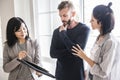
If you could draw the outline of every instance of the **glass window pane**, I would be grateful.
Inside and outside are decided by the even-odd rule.
[[[60,19],[59,15],[56,11],[56,13],[52,13],[51,16],[51,22],[52,34],[54,30],[55,29],[61,25],[62,25],[62,23]]]
[[[39,40],[40,45],[41,49],[41,54],[42,52],[41,56],[46,57],[50,57],[49,51],[50,53],[50,48],[51,36],[39,36],[38,40]]]
[[[38,12],[39,13],[43,12],[41,13],[46,12],[50,11],[50,0],[37,0],[37,4],[38,8],[37,6]]]
[[[50,11],[52,12],[57,11],[57,8],[58,4],[62,1],[60,0],[50,0]]]
[[[38,18],[39,22],[38,20],[39,26],[37,26],[39,36],[40,35],[50,35],[51,33],[51,27],[50,18],[50,14],[39,14],[41,15],[37,15],[40,16]]]

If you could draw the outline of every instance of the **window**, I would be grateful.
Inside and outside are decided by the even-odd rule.
[[[50,56],[50,51],[51,37],[54,29],[59,26],[60,23],[57,9],[57,5],[59,4],[61,0],[55,0],[57,1],[51,0],[35,0],[35,16],[36,24],[34,24],[38,26],[35,27],[36,37],[39,41],[41,49],[41,58],[42,58],[41,60],[43,67],[49,71],[50,73],[54,74],[55,72],[55,66],[56,68],[55,63],[56,65],[55,61],[56,61],[55,59],[51,59]],[[53,80],[53,79],[48,77],[44,75],[41,78],[41,80]]]

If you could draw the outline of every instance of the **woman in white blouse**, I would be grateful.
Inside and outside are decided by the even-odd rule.
[[[115,38],[112,34],[111,31],[113,30],[114,26],[114,18],[112,9],[110,8],[112,4],[113,3],[109,3],[108,6],[103,5],[99,5],[94,8],[93,10],[92,17],[90,23],[91,21],[91,25],[93,30],[96,29],[100,32],[99,36],[98,36],[94,45],[91,51],[91,57],[89,58],[81,48],[79,45],[73,46],[73,47],[72,51],[76,53],[74,54],[81,58],[83,59],[91,66],[90,71],[89,79],[92,80],[120,80],[120,67],[119,69],[120,61],[120,52],[117,50],[120,50],[120,44]]]

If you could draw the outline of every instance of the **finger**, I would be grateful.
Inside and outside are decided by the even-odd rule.
[[[77,53],[77,50],[73,49],[71,50],[76,53]]]
[[[78,51],[79,49],[77,47],[73,46],[73,50],[74,49]]]
[[[67,28],[67,24],[66,26],[63,28]]]
[[[82,51],[81,47],[77,44],[77,47],[80,48],[78,49]]]
[[[61,32],[63,30],[63,26],[60,26],[59,31]]]
[[[75,53],[71,53],[75,56],[79,56],[79,55]]]
[[[63,25],[59,27],[62,29],[65,27]]]
[[[79,49],[80,51],[81,49],[81,48],[77,43],[76,45]]]
[[[27,56],[27,52],[23,51],[22,54],[22,55]]]
[[[23,58],[19,57],[20,60]]]
[[[76,53],[72,53],[74,55],[78,55]]]

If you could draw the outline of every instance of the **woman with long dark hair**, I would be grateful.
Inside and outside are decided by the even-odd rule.
[[[100,34],[99,34],[93,47],[91,51],[91,56],[90,58],[86,56],[85,52],[81,49],[82,48],[78,45],[75,47],[74,45],[72,51],[76,53],[74,54],[85,60],[90,66],[91,67],[90,70],[89,76],[90,80],[120,80],[120,66],[119,68],[120,62],[120,51],[119,53],[120,48],[120,44],[118,40],[113,36],[112,31],[114,28],[114,22],[115,24],[113,12],[111,8],[110,8],[112,4],[113,3],[109,3],[108,6],[104,5],[99,5],[94,8],[93,11],[92,17],[90,23],[91,21],[91,25],[93,30],[96,29],[98,30]]]
[[[31,69],[25,65],[17,61],[17,58],[22,59],[24,59],[28,61],[33,62],[39,65],[40,63],[40,48],[38,43],[37,40],[32,40],[29,36],[29,32],[26,24],[23,19],[22,19],[19,17],[13,17],[8,21],[6,31],[6,41],[4,46],[3,55],[3,67],[4,71],[9,73],[9,77],[8,80],[35,80],[34,75],[33,77],[34,72],[38,75],[39,75],[41,74]]]

